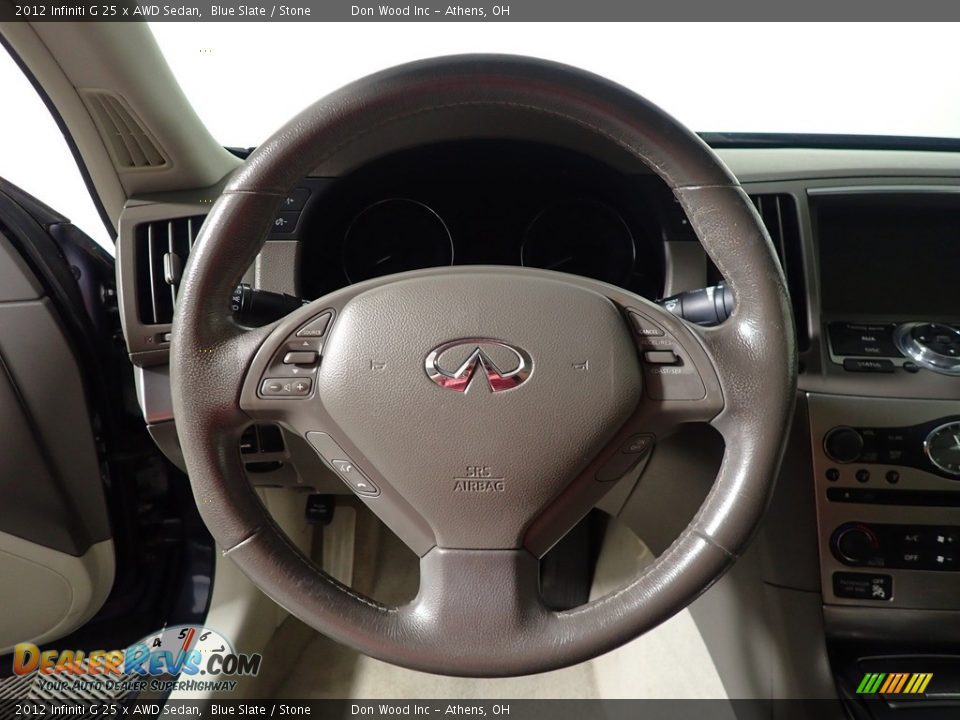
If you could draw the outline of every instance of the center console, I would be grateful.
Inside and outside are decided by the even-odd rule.
[[[812,193],[810,203],[819,273],[819,298],[829,385],[808,395],[818,520],[823,596],[828,604],[960,610],[960,328],[960,192],[906,187],[882,192],[850,189],[846,192]],[[850,386],[844,379],[866,373],[876,376],[871,384]]]
[[[811,426],[818,518],[822,586],[825,603],[935,609],[960,609],[960,511],[960,473],[947,472],[930,457],[941,458],[940,451],[952,457],[954,444],[939,451],[943,428],[954,428],[960,437],[960,401],[871,398],[809,394],[808,403]],[[952,460],[940,460],[948,467]]]
[[[946,662],[943,652],[958,640],[948,629],[960,620],[960,277],[960,187],[899,187],[810,190],[809,203],[819,281],[815,301],[819,306],[822,358],[819,382],[806,386],[816,501],[821,583],[826,626],[838,688],[857,698],[855,687],[843,688],[875,665],[890,673],[891,662],[926,668],[936,655],[940,671],[924,694],[952,704],[960,696],[940,697],[937,693],[960,684],[960,660]]]

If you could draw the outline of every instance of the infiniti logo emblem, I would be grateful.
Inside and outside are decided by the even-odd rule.
[[[425,368],[430,379],[441,387],[465,393],[479,370],[494,393],[515,388],[524,382],[530,375],[533,365],[531,357],[521,349],[498,340],[479,338],[468,338],[447,342],[433,349],[426,357]]]

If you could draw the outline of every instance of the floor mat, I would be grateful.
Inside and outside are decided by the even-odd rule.
[[[408,699],[433,698],[484,699],[525,698],[726,698],[718,674],[690,614],[685,610],[651,632],[600,658],[561,670],[520,678],[476,679],[454,678],[407,670],[365,656],[317,634],[291,617],[287,622],[301,626],[292,632],[309,633],[313,636],[273,695],[278,698]],[[385,603],[395,604],[410,599],[416,591],[418,576],[417,558],[388,533],[369,539],[359,527],[357,588]],[[607,534],[596,573],[592,595],[596,597],[620,586],[653,558],[641,541],[623,528],[613,527]]]

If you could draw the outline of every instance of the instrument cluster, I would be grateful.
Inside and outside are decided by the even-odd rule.
[[[663,292],[664,254],[658,207],[671,196],[655,177],[626,175],[589,157],[555,147],[503,141],[471,141],[416,148],[375,161],[337,180],[308,178],[315,189],[296,223],[296,234],[302,243],[301,286],[304,297],[317,297],[353,283],[398,272],[441,266],[483,264],[537,267],[598,279],[654,299]]]

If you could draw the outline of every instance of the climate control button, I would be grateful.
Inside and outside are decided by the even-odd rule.
[[[859,525],[851,525],[840,529],[834,536],[834,549],[841,559],[849,563],[859,565],[868,564],[877,554],[880,546],[877,537],[869,528]]]

